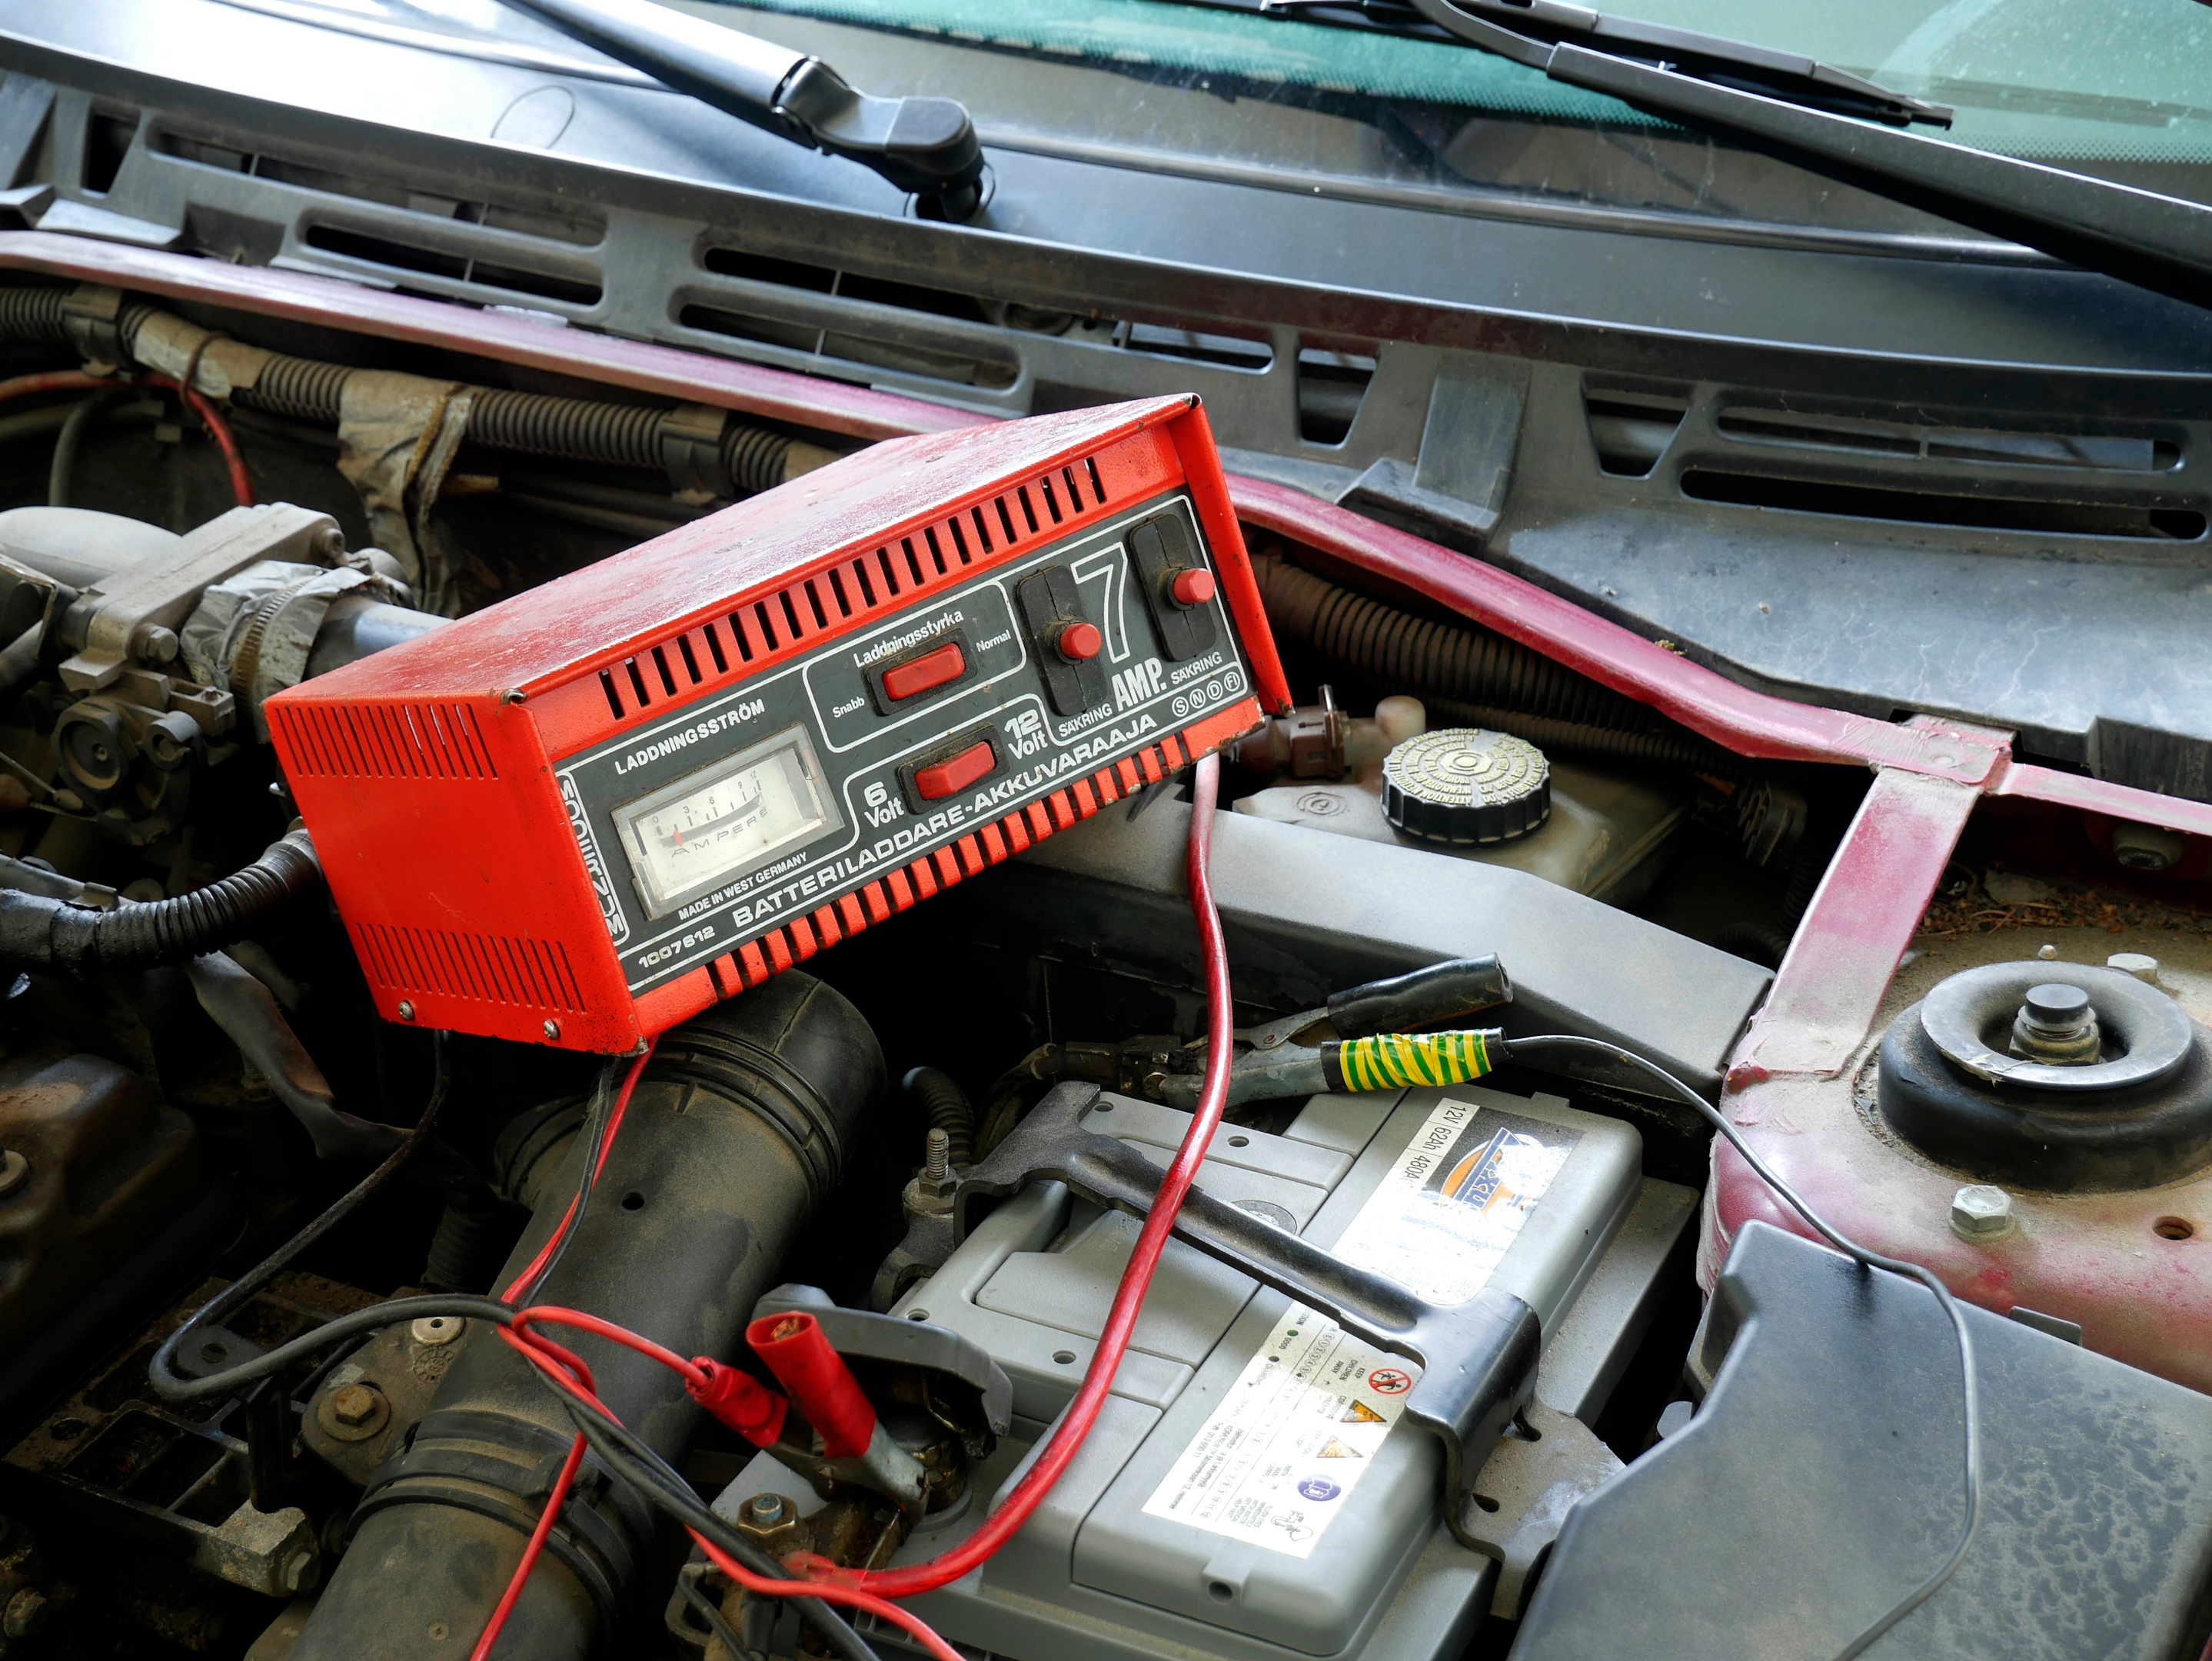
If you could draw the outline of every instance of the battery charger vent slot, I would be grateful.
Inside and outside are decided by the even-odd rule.
[[[393,992],[417,992],[522,1007],[584,1013],[585,1005],[564,946],[561,942],[372,923],[359,927],[360,955],[380,987]]]
[[[856,621],[860,623],[963,579],[978,558],[1048,538],[1108,506],[1109,496],[1097,458],[1086,455],[783,588],[744,604],[726,616],[672,636],[597,672],[610,714],[617,721],[728,678],[769,657]]]
[[[453,703],[361,703],[342,706],[307,703],[270,708],[269,717],[286,733],[293,770],[304,776],[494,780],[499,776],[472,709]]]

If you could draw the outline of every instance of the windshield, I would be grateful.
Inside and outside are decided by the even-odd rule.
[[[1103,149],[1182,170],[1249,173],[1254,182],[1427,199],[1440,208],[1563,204],[1732,221],[1984,242],[1976,234],[1682,128],[1486,53],[1440,42],[1176,0],[763,0],[748,6],[679,0],[685,9],[818,52],[879,92],[930,91],[968,101],[989,144],[1093,155]],[[1948,141],[2069,168],[2193,199],[2212,199],[2212,10],[2193,0],[1858,0],[1849,5],[1749,0],[1626,0],[1617,14],[1795,52],[1956,107]]]
[[[819,56],[874,94],[953,96],[969,106],[988,146],[1453,212],[1567,220],[1596,215],[1679,234],[1857,242],[2018,258],[2007,244],[1483,52],[1445,42],[1255,12],[1256,0],[671,0],[678,9]],[[1614,15],[1793,52],[1955,108],[1955,124],[1939,138],[2197,200],[2212,200],[2212,11],[2197,0],[1856,0],[1850,5],[1757,0],[1626,0]],[[648,82],[497,0],[229,0],[232,4],[632,85]]]

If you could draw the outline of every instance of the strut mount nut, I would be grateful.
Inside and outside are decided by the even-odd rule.
[[[2036,1062],[2056,1065],[2077,1066],[2096,1062],[2101,1055],[2103,1040],[2097,1013],[2086,990],[2069,983],[2052,982],[2032,985],[2025,993],[2012,1030],[2011,1048],[2014,1054]]]
[[[1951,1210],[1951,1226],[1962,1238],[1984,1241],[2009,1233],[2014,1226],[2011,1198],[2004,1189],[1991,1184],[1972,1184],[1960,1188],[1954,1196]]]

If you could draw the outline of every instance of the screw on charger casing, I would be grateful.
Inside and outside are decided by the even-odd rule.
[[[744,1321],[799,1228],[834,1189],[884,1083],[879,1049],[867,1025],[840,994],[795,970],[670,1031],[639,1081],[592,1197],[533,1299],[603,1313],[685,1355],[735,1355]],[[495,1559],[509,1564],[538,1519],[549,1483],[575,1434],[561,1400],[506,1343],[461,1344],[405,1447],[375,1473],[356,1512],[352,1540],[293,1652],[296,1661],[420,1657],[424,1630],[480,1633],[505,1583],[470,1566]],[[646,1503],[587,1462],[502,1642],[542,1660],[584,1661],[623,1620],[654,1523]],[[688,1447],[698,1418],[679,1378],[654,1361],[584,1334],[563,1339],[588,1360],[609,1408],[666,1457]],[[544,1183],[516,1178],[543,1198],[498,1284],[520,1275],[574,1196],[585,1150],[573,1135],[539,1149],[559,1173]],[[620,1202],[634,1192],[652,1201],[633,1211]]]

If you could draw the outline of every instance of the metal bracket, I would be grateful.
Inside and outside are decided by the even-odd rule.
[[[1524,1301],[1501,1289],[1486,1287],[1466,1304],[1446,1308],[1429,1304],[1394,1281],[1345,1262],[1288,1232],[1193,1187],[1176,1216],[1174,1235],[1231,1268],[1328,1316],[1357,1337],[1419,1366],[1423,1375],[1407,1399],[1405,1416],[1438,1438],[1444,1452],[1444,1515],[1455,1537],[1474,1550],[1488,1549],[1465,1518],[1481,1511],[1474,1496],[1476,1480],[1508,1426],[1531,1402],[1541,1339],[1539,1317]],[[1009,1198],[1038,1180],[1058,1180],[1094,1204],[1142,1216],[1151,1209],[1164,1172],[1137,1148],[1080,1123],[1101,1091],[1096,1085],[1072,1083],[1055,1086],[1004,1141],[963,1180],[955,1199],[955,1236],[963,1239],[988,1201]]]
[[[125,296],[119,289],[89,283],[75,286],[64,298],[61,307],[64,328],[72,344],[86,362],[114,366],[127,361],[119,328],[119,315]]]
[[[1580,1421],[1533,1400],[1522,1414],[1515,1434],[1502,1439],[1474,1480],[1462,1539],[1501,1565],[1492,1587],[1492,1614],[1517,1621],[1537,1573],[1572,1507],[1626,1468],[1622,1461]]]
[[[721,463],[720,443],[729,412],[723,408],[694,404],[683,405],[665,414],[659,425],[659,439],[662,464],[678,501],[697,504],[732,494],[733,489]]]
[[[343,542],[335,520],[319,512],[288,504],[234,508],[183,537],[172,555],[129,564],[86,589],[61,620],[61,630],[75,653],[60,665],[60,678],[71,691],[82,694],[103,690],[117,682],[135,659],[149,649],[152,630],[179,630],[207,588],[265,559],[322,565],[331,542]]]

